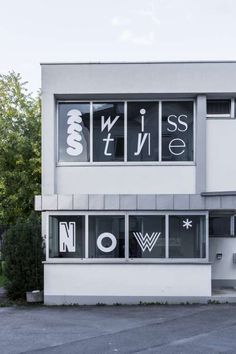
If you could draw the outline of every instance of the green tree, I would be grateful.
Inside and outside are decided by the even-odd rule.
[[[18,220],[16,224],[11,226],[6,232],[4,239],[4,244],[3,251],[5,263],[4,270],[4,274],[6,278],[5,285],[9,299],[13,299],[25,298],[26,291],[30,291],[38,289],[41,290],[43,286],[43,267],[42,263],[43,257],[41,230],[40,222],[37,214],[32,212],[32,215],[25,221]]]
[[[0,75],[0,224],[6,224],[8,225],[16,223],[18,217],[26,221],[33,209],[33,205],[34,195],[40,193],[40,172],[41,168],[40,155],[40,99],[39,94],[35,97],[27,91],[26,84],[22,80],[20,75],[12,72],[6,75]]]

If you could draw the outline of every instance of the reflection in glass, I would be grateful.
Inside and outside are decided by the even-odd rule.
[[[161,258],[165,257],[165,217],[156,215],[147,215],[143,216],[137,215],[135,216],[129,216],[129,258]]]
[[[50,216],[49,223],[49,229],[50,227],[49,236],[49,258],[84,258],[85,254],[85,216],[66,216]]]
[[[169,101],[162,103],[162,161],[193,161],[193,101]]]
[[[116,103],[109,102],[107,103],[94,103],[93,106],[93,161],[124,161],[124,103],[114,102]]]
[[[187,215],[182,216],[178,215],[170,215],[169,218],[169,254],[170,258],[206,258],[206,253],[205,249],[206,247],[206,235],[205,220],[205,216]]]
[[[130,161],[158,161],[158,110],[159,104],[156,102],[127,102],[127,132],[128,136],[127,141],[127,151],[128,155],[127,160]]]
[[[58,162],[84,162],[89,161],[90,157],[90,103],[59,103],[58,106]]]
[[[89,216],[89,258],[124,258],[125,238],[125,220],[124,216],[119,216],[108,215],[104,216]]]

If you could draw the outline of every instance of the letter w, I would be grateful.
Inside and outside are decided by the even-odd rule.
[[[150,236],[147,232],[144,236],[141,232],[133,232],[133,234],[135,237],[137,241],[143,252],[147,249],[150,253],[151,252],[153,248],[161,234],[161,232],[157,233],[158,232],[153,232]]]
[[[105,122],[105,117],[103,116],[101,116],[102,121],[101,122],[101,132],[103,132],[103,131],[107,126],[108,132],[112,129],[112,128],[119,118],[121,116],[117,116],[112,120],[114,121],[111,121],[111,117],[109,116]]]

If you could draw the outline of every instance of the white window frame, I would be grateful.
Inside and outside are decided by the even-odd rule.
[[[195,145],[196,137],[196,102],[194,98],[188,99],[174,99],[168,98],[170,99],[137,99],[121,100],[117,99],[111,100],[112,99],[96,100],[57,100],[56,103],[56,167],[73,166],[87,166],[85,167],[94,166],[157,166],[161,165],[165,166],[174,165],[180,166],[185,165],[195,166],[196,157],[195,154],[196,149]],[[128,129],[127,124],[127,104],[130,102],[155,102],[159,104],[159,123],[158,148],[159,152],[158,157],[158,161],[127,161],[127,133]],[[162,161],[162,102],[189,102],[193,102],[193,160],[189,161]],[[65,162],[59,161],[59,110],[58,108],[60,103],[90,103],[90,160],[86,162]],[[124,161],[101,161],[99,162],[93,161],[93,103],[102,103],[105,102],[119,102],[124,103]]]
[[[216,100],[214,101],[221,100],[231,100],[230,111],[230,113],[224,114],[208,114],[206,111],[206,117],[209,118],[218,118],[216,119],[224,118],[231,119],[235,118],[235,98],[208,98],[207,101],[210,100]],[[206,109],[207,111],[207,106]]]
[[[46,221],[46,261],[43,263],[58,263],[62,264],[75,263],[100,263],[104,264],[108,263],[129,264],[151,263],[162,264],[180,264],[190,264],[209,263],[209,215],[208,211],[161,211],[163,212],[155,211],[95,211],[80,211],[82,212],[74,211],[54,211],[45,213]],[[188,215],[205,216],[206,237],[205,258],[169,258],[169,225],[168,218],[172,215]],[[130,215],[158,215],[165,216],[165,258],[129,258],[128,252],[129,242],[129,230],[128,219]],[[105,215],[121,215],[125,217],[125,258],[89,258],[89,238],[88,217],[91,215]],[[85,258],[49,258],[49,220],[51,216],[85,216]]]

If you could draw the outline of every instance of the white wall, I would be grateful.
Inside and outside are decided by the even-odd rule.
[[[236,191],[236,129],[236,119],[207,119],[207,158],[206,162],[207,170],[207,179],[206,183],[208,192],[213,191]]]
[[[57,167],[56,172],[57,188],[56,193],[61,194],[134,194],[190,194],[195,193],[195,166],[136,166],[108,166],[94,167]]]
[[[233,263],[233,253],[236,253],[236,238],[225,238],[218,237],[214,238],[209,238],[209,254],[210,262],[212,262],[212,279],[225,280],[236,280],[236,264]],[[217,261],[216,257],[216,253],[222,253],[222,259]]]
[[[134,264],[80,264],[45,264],[44,271],[44,293],[46,297],[51,296],[95,296],[105,296],[130,296],[134,297],[151,296],[211,296],[211,266],[208,264],[177,264]]]

